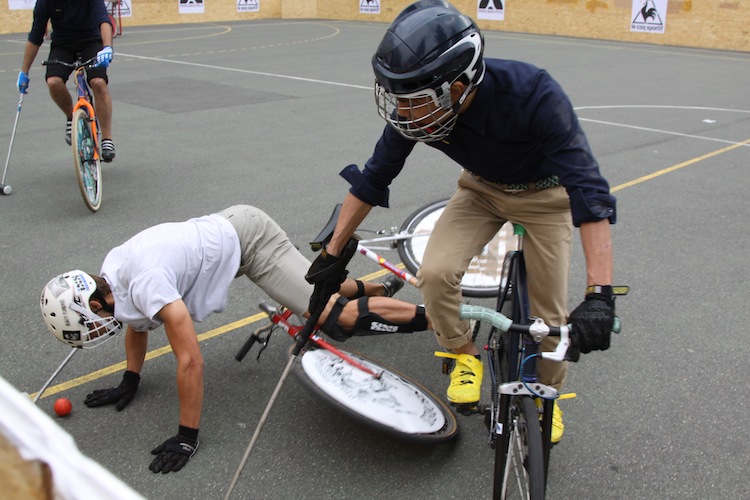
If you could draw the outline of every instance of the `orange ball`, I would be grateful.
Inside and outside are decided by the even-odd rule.
[[[72,410],[72,404],[70,400],[66,398],[60,398],[55,401],[53,408],[58,417],[64,417],[70,414]]]

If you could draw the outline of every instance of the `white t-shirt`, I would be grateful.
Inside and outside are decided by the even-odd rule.
[[[108,253],[103,263],[100,274],[110,284],[115,302],[115,318],[139,331],[151,330],[161,325],[162,321],[156,316],[163,307],[179,299],[184,301],[193,320],[199,322],[212,313],[223,311],[226,305],[229,285],[235,277],[240,265],[240,245],[236,231],[226,218],[213,214],[178,223],[165,223],[144,230]]]

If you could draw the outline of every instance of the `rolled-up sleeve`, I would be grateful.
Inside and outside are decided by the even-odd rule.
[[[37,0],[33,12],[33,19],[32,26],[27,39],[31,43],[37,46],[41,46],[43,43],[48,21],[50,20],[48,6],[46,0]]]
[[[351,184],[350,193],[359,199],[371,205],[376,206],[388,207],[390,184],[401,171],[405,163],[406,159],[413,149],[416,143],[403,137],[387,125],[376,145],[372,156],[366,163],[361,176],[349,169],[348,176],[344,174],[350,166],[342,172],[342,176]]]

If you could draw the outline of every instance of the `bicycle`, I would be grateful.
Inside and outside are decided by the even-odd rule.
[[[523,253],[524,226],[507,222],[495,238],[501,240],[497,248],[506,249],[501,265],[492,264],[492,269],[499,269],[494,282],[500,284],[490,293],[484,289],[481,296],[497,296],[496,310],[480,306],[462,305],[461,318],[476,321],[473,331],[475,339],[484,322],[491,325],[485,350],[491,379],[490,403],[486,405],[455,405],[456,410],[464,415],[483,414],[489,431],[488,441],[495,454],[493,481],[493,499],[519,498],[544,499],[551,447],[552,417],[555,399],[576,396],[560,394],[555,388],[538,382],[536,376],[536,358],[564,361],[569,343],[570,327],[549,327],[540,319],[535,319],[529,324],[530,312],[526,284],[526,271]],[[431,228],[437,218],[435,212],[442,211],[448,200],[429,204],[410,215],[398,231],[393,230],[383,240],[388,241],[392,238],[407,248],[414,237],[409,229],[417,227],[423,220]],[[360,241],[359,252],[411,282],[414,277],[392,269],[392,265],[362,246],[366,241]],[[562,337],[555,352],[540,352],[542,338],[549,335]],[[427,237],[418,245],[412,245],[414,262],[403,262],[411,270],[421,261]],[[450,374],[453,355],[436,351],[437,356],[446,358],[442,373]],[[626,295],[629,287],[614,287],[615,295]],[[488,253],[487,260],[495,260],[498,256]],[[619,318],[612,330],[619,333]],[[408,250],[401,250],[398,255],[404,257]],[[513,320],[504,315],[502,311],[507,312]],[[335,216],[330,230],[335,226]],[[470,292],[465,296],[477,296]]]
[[[489,431],[488,442],[495,452],[493,480],[493,499],[520,498],[538,500],[544,498],[552,444],[551,436],[554,399],[576,396],[562,395],[556,389],[537,380],[536,361],[541,358],[561,362],[566,359],[571,329],[569,325],[555,327],[546,325],[540,318],[531,318],[527,291],[525,262],[523,255],[523,238],[525,231],[522,225],[512,224],[517,240],[516,249],[507,252],[503,265],[504,284],[499,293],[495,310],[481,306],[463,304],[460,313],[461,319],[475,320],[474,334],[476,338],[483,322],[491,324],[485,348],[491,382],[489,405],[456,405],[457,411],[465,415],[483,414]],[[541,352],[541,341],[547,336],[561,337],[554,352]],[[453,354],[436,351],[435,355],[444,358],[443,373],[450,373]],[[628,287],[613,287],[615,295],[627,295]],[[616,316],[613,332],[620,333],[620,323]]]
[[[77,182],[84,201],[88,209],[95,213],[100,208],[102,200],[102,180],[100,158],[101,133],[96,115],[93,94],[88,84],[86,70],[97,66],[96,57],[84,62],[78,61],[71,63],[59,60],[53,60],[43,61],[43,65],[57,64],[74,68],[78,99],[73,109],[71,143]]]
[[[544,499],[551,447],[552,417],[555,399],[575,396],[561,394],[554,387],[538,382],[536,375],[536,358],[564,361],[570,342],[570,327],[565,325],[557,327],[548,326],[540,318],[530,319],[523,251],[524,227],[511,223],[515,242],[510,242],[506,235],[503,240],[508,248],[501,266],[500,286],[494,291],[497,298],[496,310],[481,306],[463,304],[460,312],[461,318],[475,321],[474,334],[475,338],[485,322],[491,324],[485,349],[491,381],[490,404],[454,405],[456,411],[464,415],[482,414],[489,429],[488,443],[495,452],[493,479],[493,499],[522,498],[537,500]],[[336,394],[336,389],[325,387],[331,382],[306,371],[302,367],[294,372],[303,384],[325,400],[364,423],[402,437],[423,437],[381,428],[371,407],[347,406]],[[360,240],[357,251],[414,285],[416,280],[413,275],[400,269],[363,245],[366,240]],[[260,337],[259,332],[281,323],[278,312],[266,309],[273,324],[256,330],[235,358],[240,360],[257,340],[265,346],[268,337]],[[311,244],[312,250],[319,250],[327,241],[337,220],[339,205],[325,228]],[[540,352],[543,338],[550,335],[561,337],[554,352]],[[414,239],[413,233],[392,231],[383,241],[409,242]],[[417,220],[415,214],[434,211],[425,208],[445,206],[445,201],[430,204],[411,215],[401,227]],[[436,352],[437,356],[445,358],[443,372],[450,373],[452,353]],[[337,366],[330,361],[343,356],[334,353],[321,356],[321,366]],[[361,371],[377,378],[379,364],[374,364]],[[452,412],[445,413],[445,404],[430,394],[430,399],[439,404],[447,418],[452,418]],[[627,295],[628,287],[613,287],[615,295]],[[293,337],[303,327],[284,327]],[[618,333],[621,328],[617,317],[612,331]],[[352,366],[362,359],[361,355],[354,355]],[[440,442],[442,438],[426,436],[429,441]],[[351,378],[352,384],[349,388],[355,387],[359,380]],[[313,333],[314,342],[323,341]]]
[[[410,214],[400,226],[395,226],[388,229],[374,230],[358,228],[357,233],[371,233],[377,236],[360,240],[361,246],[373,250],[391,250],[396,249],[405,267],[412,275],[416,274],[421,265],[427,241],[436,222],[442,213],[449,200],[445,199],[429,203]],[[512,224],[508,223],[499,230],[497,234],[483,249],[482,253],[472,260],[462,280],[462,292],[464,296],[483,298],[496,296],[503,283],[503,274],[502,263],[506,252],[513,249],[516,242],[512,230]],[[337,205],[321,233],[326,235],[331,234],[338,218],[341,205]],[[319,251],[326,242],[325,237],[320,235],[311,244],[312,251]]]
[[[361,423],[398,439],[424,444],[436,444],[451,440],[457,436],[458,428],[456,417],[448,406],[421,384],[410,377],[359,353],[341,350],[330,344],[314,332],[308,343],[299,354],[300,362],[296,363],[292,373],[304,386],[333,407]],[[273,332],[277,329],[282,329],[295,339],[304,326],[292,324],[292,312],[284,308],[276,309],[262,302],[259,307],[269,316],[269,323],[253,332],[235,356],[236,361],[241,361],[256,342],[261,344],[258,359],[268,343]],[[292,356],[295,343],[287,353]]]

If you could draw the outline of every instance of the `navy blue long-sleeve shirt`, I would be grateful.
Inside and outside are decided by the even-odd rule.
[[[503,184],[528,183],[556,175],[569,194],[574,225],[606,219],[613,223],[616,219],[616,198],[609,193],[609,185],[602,175],[569,99],[560,86],[547,72],[527,63],[486,58],[486,73],[470,106],[460,115],[454,128],[445,139],[425,144],[442,151],[465,169],[490,181]],[[403,167],[416,142],[403,137],[390,126],[386,126],[358,182],[354,182],[350,190],[353,195],[371,205],[387,206],[390,184]]]
[[[103,0],[37,0],[33,13],[33,21],[31,30],[28,36],[28,41],[34,45],[41,46],[43,42],[48,20],[52,22],[52,42],[62,44],[75,41],[96,40],[101,38],[100,29],[100,24],[110,22]]]

